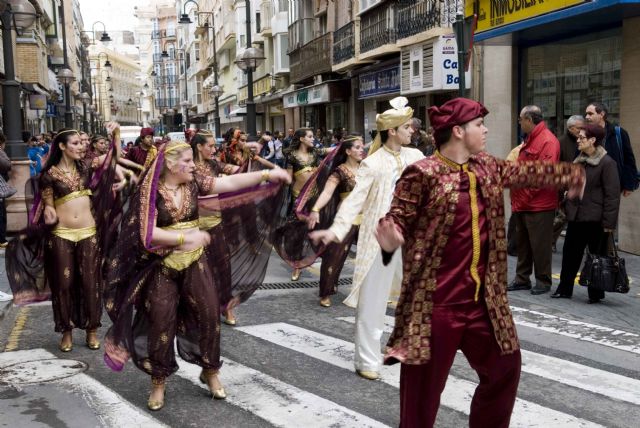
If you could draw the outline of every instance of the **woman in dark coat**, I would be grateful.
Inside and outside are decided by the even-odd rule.
[[[585,248],[588,246],[590,253],[606,255],[610,238],[616,227],[620,201],[620,186],[616,162],[608,155],[602,144],[605,135],[604,129],[599,126],[588,124],[580,133],[577,140],[580,153],[573,163],[583,164],[586,172],[586,181],[583,198],[567,200],[565,208],[568,221],[568,225],[564,245],[560,283],[552,298],[571,298],[575,279],[581,264]],[[589,303],[597,303],[604,298],[604,291],[588,287]]]

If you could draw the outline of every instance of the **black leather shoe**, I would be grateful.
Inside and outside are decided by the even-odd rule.
[[[591,297],[588,301],[588,304],[596,304],[601,303],[601,299],[591,299]]]
[[[531,283],[518,283],[514,281],[507,286],[507,291],[509,291],[530,290],[532,287]]]
[[[555,293],[554,293],[549,297],[554,298],[564,298],[571,299],[572,297],[573,296],[562,294],[557,292]]]
[[[550,292],[551,288],[552,287],[533,287],[531,290],[531,294],[534,295],[539,295]]]

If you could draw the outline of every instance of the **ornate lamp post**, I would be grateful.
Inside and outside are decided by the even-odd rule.
[[[89,103],[91,99],[90,95],[86,92],[83,92],[79,97],[79,98],[82,102],[83,106],[83,131],[87,133],[89,132],[89,125],[87,117],[87,103]]]
[[[70,85],[75,79],[73,72],[69,68],[65,67],[58,71],[57,77],[60,82],[64,86],[65,90],[65,127],[70,128],[73,126],[73,114],[71,109],[70,90]]]
[[[247,3],[247,48],[236,56],[235,64],[247,74],[247,90],[246,113],[246,129],[249,136],[256,137],[256,115],[255,104],[253,98],[253,73],[265,58],[261,50],[251,46],[249,6]]]
[[[7,139],[6,152],[11,159],[27,159],[27,148],[21,134],[23,125],[20,107],[20,85],[15,76],[12,36],[11,31],[13,27],[19,35],[32,25],[38,16],[34,7],[26,0],[0,1],[0,21],[2,25],[3,48],[5,75],[5,80],[2,84],[3,88],[3,101],[4,129]]]

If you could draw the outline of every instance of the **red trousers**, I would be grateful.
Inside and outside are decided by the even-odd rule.
[[[473,369],[477,372],[480,382],[475,391],[471,404],[469,423],[470,428],[485,428],[508,427],[516,396],[520,376],[521,360],[519,351],[506,355],[502,355],[494,337],[487,310],[483,304],[434,306],[432,318],[431,360],[425,365],[414,365],[402,364],[400,380],[401,408],[400,428],[427,428],[433,426],[440,403],[440,397],[445,386],[448,375],[458,349],[462,351]]]

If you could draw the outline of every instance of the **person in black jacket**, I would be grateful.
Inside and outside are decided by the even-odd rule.
[[[610,238],[609,234],[613,233],[616,227],[620,201],[620,185],[616,161],[610,157],[602,145],[605,135],[603,127],[588,123],[578,136],[578,148],[581,152],[573,162],[583,164],[586,172],[586,182],[582,199],[568,199],[565,204],[568,225],[564,244],[560,283],[552,298],[571,298],[575,279],[581,264],[585,249],[588,245],[590,253],[606,255]],[[589,303],[597,303],[604,298],[604,292],[588,287]]]
[[[623,196],[627,197],[639,187],[638,173],[635,158],[627,131],[619,126],[619,137],[616,132],[616,126],[607,120],[608,110],[604,104],[596,102],[592,102],[586,107],[585,116],[587,122],[597,125],[603,128],[605,133],[603,146],[611,158],[616,162],[619,176],[620,186]]]

